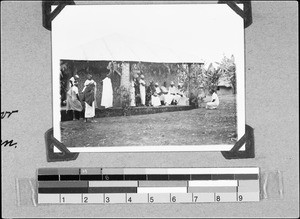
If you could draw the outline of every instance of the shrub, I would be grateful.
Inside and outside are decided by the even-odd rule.
[[[121,103],[122,111],[123,109],[123,114],[124,116],[131,115],[131,108],[132,108],[130,104],[131,104],[131,94],[129,89],[123,86],[121,86],[115,91],[117,91],[116,93],[117,97]]]

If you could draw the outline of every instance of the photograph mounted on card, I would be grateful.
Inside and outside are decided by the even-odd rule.
[[[245,133],[244,20],[225,4],[192,4],[80,5],[68,5],[52,22],[53,115],[53,136],[67,147],[70,152],[142,152],[185,151],[230,151],[236,143]]]

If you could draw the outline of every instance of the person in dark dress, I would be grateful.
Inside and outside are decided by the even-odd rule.
[[[155,90],[154,83],[153,81],[150,81],[150,83],[147,87],[146,85],[146,106],[151,106],[151,97],[153,94]]]
[[[141,103],[140,90],[139,78],[137,77],[135,77],[134,80],[135,97],[135,99],[136,106],[141,106]]]

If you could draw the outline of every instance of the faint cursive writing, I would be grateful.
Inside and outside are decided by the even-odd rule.
[[[18,113],[18,110],[14,110],[12,111],[5,111],[1,112],[1,119],[4,119],[5,117],[9,118],[12,114],[17,113]]]
[[[16,149],[17,145],[17,142],[15,142],[12,140],[9,141],[9,140],[2,141],[1,139],[1,146],[7,147],[5,146],[10,147],[15,147]]]

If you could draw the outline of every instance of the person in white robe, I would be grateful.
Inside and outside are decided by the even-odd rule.
[[[146,87],[145,89],[146,84],[144,79],[144,75],[140,75],[139,86],[140,90],[140,94],[141,102],[142,106],[145,106],[146,98]]]
[[[83,90],[81,91],[84,93],[85,111],[85,122],[87,122],[89,118],[90,120],[91,118],[91,122],[97,122],[94,120],[95,114],[95,101],[96,97],[95,96],[96,86],[96,82],[92,79],[92,75],[88,73],[87,78],[89,78],[85,81]]]
[[[102,80],[103,86],[102,93],[101,106],[104,106],[105,108],[109,108],[113,106],[113,91],[111,79],[111,73],[110,73]]]
[[[152,106],[157,107],[155,106],[160,106],[161,104],[160,98],[161,92],[160,87],[159,89],[158,83],[155,83],[155,90],[152,96],[151,95],[151,100]]]
[[[178,102],[181,96],[179,95],[178,94],[178,90],[175,86],[174,82],[172,81],[171,81],[169,89],[169,94],[171,97],[169,100],[168,104],[171,104],[172,102],[176,105]]]
[[[135,89],[134,82],[135,81],[131,80],[130,89],[130,106],[136,106],[135,101]]]
[[[206,109],[217,109],[217,108],[219,105],[219,99],[217,94],[215,90],[212,90],[210,93],[212,94],[211,99],[211,101],[209,102],[207,102],[206,107]]]
[[[189,98],[187,98],[187,97],[184,90],[183,89],[179,84],[178,87],[178,94],[180,97],[177,104],[178,105],[182,106],[189,105]]]
[[[69,80],[69,89],[74,85],[75,81],[76,81],[80,78],[79,77],[78,75],[76,75],[72,76]]]

